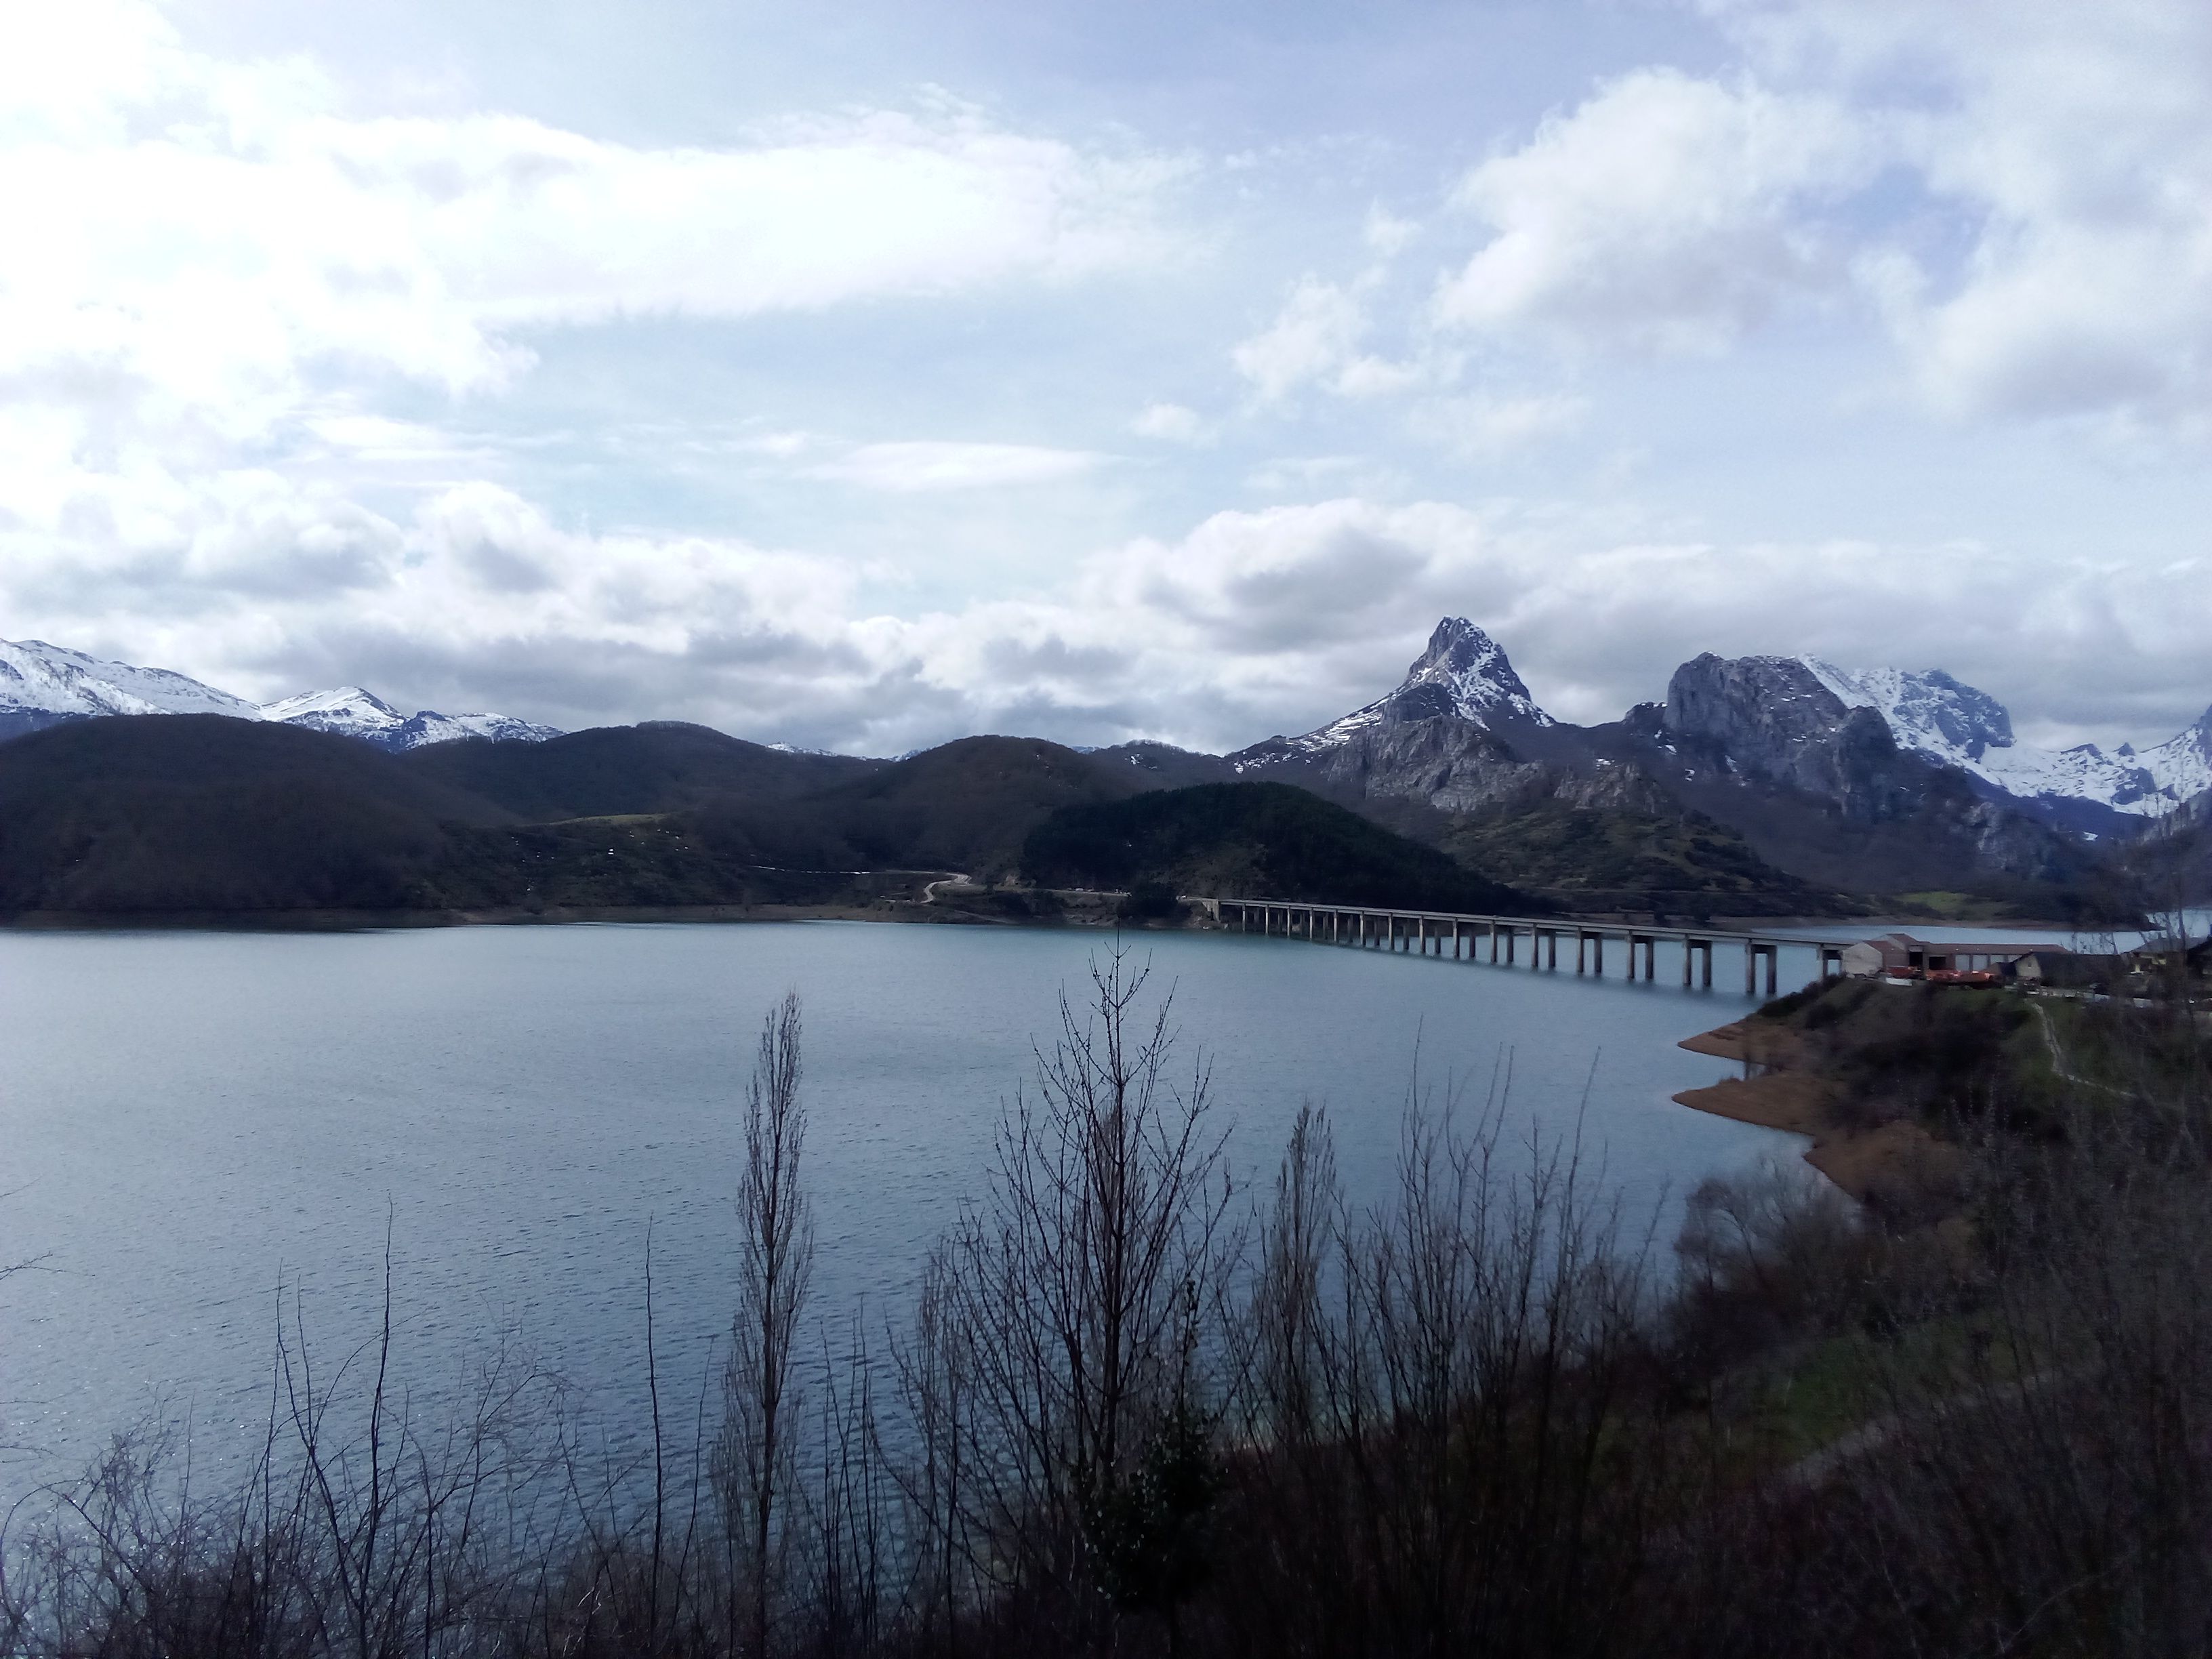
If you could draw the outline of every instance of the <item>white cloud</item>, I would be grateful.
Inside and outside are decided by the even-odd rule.
[[[1479,459],[1493,458],[1574,430],[1583,421],[1588,408],[1585,398],[1561,393],[1516,396],[1480,394],[1435,398],[1413,409],[1408,421],[1415,434],[1462,454]]]
[[[1356,398],[1389,395],[1418,386],[1431,375],[1431,366],[1417,362],[1393,362],[1359,349],[1370,325],[1362,291],[1372,287],[1380,274],[1372,270],[1348,287],[1306,276],[1295,284],[1273,323],[1235,346],[1231,361],[1262,404],[1279,402],[1305,385],[1316,384],[1339,395]]]
[[[2011,700],[2024,725],[2057,716],[2104,736],[2160,738],[2196,714],[2212,589],[2087,563],[1991,586],[1988,549],[1838,543],[1724,546],[1638,536],[1604,517],[1553,506],[1382,505],[1355,497],[1209,516],[1180,536],[1103,547],[1029,599],[975,599],[908,617],[874,609],[862,570],[844,561],[726,538],[568,528],[514,491],[477,483],[434,493],[404,520],[255,472],[202,483],[75,499],[56,525],[0,530],[0,629],[177,667],[256,697],[351,680],[428,707],[493,708],[569,726],[654,717],[696,719],[738,732],[884,754],[978,730],[1018,730],[1090,743],[1146,734],[1220,750],[1312,725],[1387,690],[1440,614],[1468,614],[1497,634],[1546,705],[1566,719],[1602,720],[1662,692],[1673,665],[1698,652],[1796,652],[1947,668]]]
[[[1902,70],[1942,89],[1934,110],[1912,123],[1913,160],[1927,191],[1958,218],[1965,256],[1894,246],[1877,263],[1878,289],[1918,387],[1936,407],[1954,414],[2021,416],[2092,414],[2203,430],[2212,415],[2212,10],[2191,0],[2123,0],[2093,7],[2033,0],[2005,9],[2000,27],[1981,9],[1806,7],[1794,21],[1843,61]]]
[[[1623,75],[1571,112],[1548,118],[1525,147],[1481,162],[1461,182],[1455,200],[1491,228],[1491,239],[1437,289],[1433,306],[1443,323],[1494,333],[1533,325],[1571,337],[1662,350],[1711,349],[1758,322],[1793,295],[1836,287],[1845,271],[1813,210],[1866,179],[1876,151],[1847,112],[1830,99],[1774,94],[1752,83],[1725,85],[1662,68]]]
[[[1416,222],[1394,215],[1377,203],[1370,208],[1363,228],[1363,240],[1370,251],[1382,259],[1395,258],[1418,235],[1420,228]]]
[[[1130,423],[1130,429],[1135,435],[1162,441],[1187,445],[1201,445],[1211,442],[1216,435],[1213,428],[1191,408],[1173,403],[1155,403],[1147,406]]]
[[[806,469],[807,476],[855,483],[869,489],[897,493],[996,488],[1056,483],[1089,473],[1110,459],[1097,453],[1024,445],[918,441],[871,443],[859,447],[838,459]]]
[[[1503,342],[1540,337],[1571,345],[1655,351],[1716,350],[1808,300],[1838,310],[1856,294],[1901,352],[1902,380],[1932,410],[1959,417],[2097,416],[2118,428],[2212,433],[2212,9],[2194,0],[1927,4],[1918,0],[1709,0],[1705,6],[1745,53],[1736,70],[1706,78],[1656,65],[1626,73],[1468,173],[1454,199],[1485,225],[1488,237],[1437,288],[1431,310],[1438,324]]]
[[[1176,165],[1139,154],[1101,155],[1003,129],[957,107],[927,116],[868,111],[781,125],[727,148],[643,148],[599,140],[516,115],[356,118],[311,64],[223,62],[193,52],[153,7],[121,0],[45,7],[8,5],[0,83],[0,373],[15,391],[70,409],[91,405],[164,443],[258,441],[307,400],[318,379],[395,374],[454,392],[500,387],[530,360],[519,331],[644,314],[745,317],[893,295],[938,295],[1073,276],[1155,258],[1168,241],[1156,211]]]
[[[1305,383],[1334,374],[1352,357],[1366,327],[1366,319],[1357,298],[1341,288],[1309,276],[1296,285],[1272,325],[1234,348],[1231,361],[1263,401],[1276,401]]]

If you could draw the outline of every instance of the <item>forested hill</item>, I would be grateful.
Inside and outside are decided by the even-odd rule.
[[[396,908],[413,902],[423,873],[446,856],[452,824],[512,822],[496,805],[412,771],[395,757],[365,744],[302,728],[210,715],[162,715],[69,722],[0,744],[0,909],[70,911],[259,910],[304,908]]]
[[[402,763],[418,776],[481,798],[525,821],[540,823],[584,817],[673,811],[729,799],[783,800],[882,769],[891,763],[836,756],[796,753],[745,741],[698,725],[654,720],[631,726],[594,728],[534,743],[453,742],[409,751]]]
[[[1279,783],[1207,784],[1137,795],[1120,801],[1063,808],[1030,833],[1021,854],[1024,873],[1040,884],[1123,889],[1158,882],[1183,891],[1495,914],[1528,914],[1551,908],[1466,868],[1443,853],[1399,836],[1305,790]]]
[[[528,745],[459,742],[403,755],[309,729],[208,714],[74,721],[0,744],[0,915],[264,914],[303,911],[463,911],[866,902],[886,886],[864,872],[960,872],[990,879],[1015,875],[1033,854],[1046,857],[1031,878],[1112,887],[1170,875],[1192,886],[1462,908],[1516,908],[1518,900],[1439,854],[1287,785],[1237,785],[1155,792],[1158,770],[1028,738],[972,738],[894,763],[789,754],[680,725],[611,728]],[[1154,799],[1161,806],[1129,818],[1110,813]]]

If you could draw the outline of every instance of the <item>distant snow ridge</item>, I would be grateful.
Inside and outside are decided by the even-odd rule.
[[[2212,709],[2184,732],[2140,753],[2125,744],[2109,755],[2094,744],[2053,751],[2015,743],[2008,711],[1995,698],[1939,671],[1845,670],[1813,657],[1797,659],[1847,706],[1873,708],[1884,718],[1899,745],[2023,799],[2083,799],[2138,815],[2156,815],[2212,787]]]
[[[359,686],[344,686],[258,705],[173,672],[106,661],[42,641],[0,642],[0,737],[76,717],[204,714],[296,725],[362,739],[393,751],[466,738],[537,742],[561,734],[558,730],[497,714],[443,714],[428,709],[408,717]]]
[[[1406,678],[1394,692],[1287,744],[1291,750],[1310,754],[1340,745],[1370,727],[1386,723],[1448,716],[1488,726],[1502,720],[1548,726],[1557,723],[1536,704],[1502,648],[1484,630],[1464,617],[1445,617],[1436,627],[1422,655],[1409,666]]]
[[[260,708],[260,718],[360,738],[395,752],[465,738],[483,738],[496,741],[541,741],[561,734],[558,730],[497,714],[468,714],[449,716],[428,709],[409,717],[360,686],[343,686],[284,699]]]

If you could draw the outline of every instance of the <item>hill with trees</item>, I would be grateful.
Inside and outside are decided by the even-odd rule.
[[[1389,831],[1351,811],[1291,785],[1256,782],[1203,785],[1062,809],[1033,830],[1022,848],[1021,870],[1040,885],[1132,889],[1152,883],[1225,896],[1265,896],[1483,913],[1533,913],[1550,908],[1509,887],[1487,880],[1439,851]]]

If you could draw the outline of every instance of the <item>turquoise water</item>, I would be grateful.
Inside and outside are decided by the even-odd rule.
[[[281,1288],[326,1371],[376,1330],[388,1221],[400,1376],[434,1411],[472,1361],[502,1344],[568,1380],[579,1409],[620,1443],[642,1418],[645,1236],[653,1226],[659,1352],[665,1381],[706,1376],[731,1310],[739,1105],[763,1014],[788,988],[805,1000],[807,1161],[819,1237],[813,1311],[841,1328],[860,1309],[872,1327],[900,1314],[927,1247],[983,1183],[994,1123],[1054,1032],[1060,988],[1078,994],[1106,936],[1076,931],[813,924],[506,927],[309,935],[198,933],[0,935],[0,1263],[43,1258],[0,1289],[0,1497],[76,1468],[116,1430],[147,1419],[190,1426],[198,1462],[221,1465],[265,1422]],[[1174,1002],[1185,1070],[1204,1061],[1239,1178],[1264,1180],[1302,1099],[1328,1107],[1353,1196],[1382,1197],[1410,1082],[1466,1084],[1477,1104],[1510,1061],[1511,1110],[1553,1133],[1581,1133],[1636,1214],[1661,1213],[1699,1179],[1802,1143],[1679,1108],[1668,1097],[1729,1069],[1674,1045],[1743,1011],[1740,969],[1717,962],[1714,992],[1683,992],[1668,960],[1651,986],[1225,934],[1144,933],[1127,941]]]

